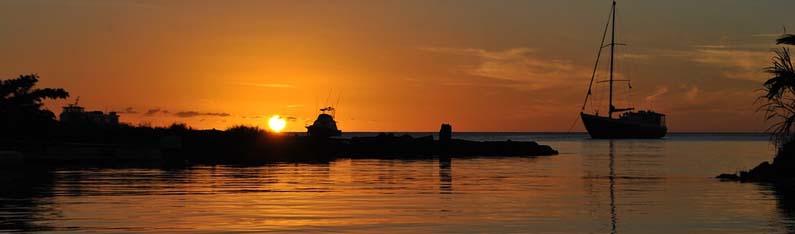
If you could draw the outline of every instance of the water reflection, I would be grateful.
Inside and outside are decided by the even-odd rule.
[[[448,194],[452,193],[452,176],[451,172],[452,166],[452,162],[451,158],[447,157],[441,157],[438,159],[439,167],[439,189],[441,194]]]
[[[780,220],[779,225],[786,227],[789,233],[795,233],[795,189],[791,184],[779,183],[780,184],[765,185],[761,185],[762,189],[771,191],[776,199],[776,207],[778,212],[780,216]]]
[[[611,222],[611,233],[617,233],[617,215],[615,201],[615,172],[614,168],[615,162],[615,156],[614,141],[610,139],[609,144],[609,184],[610,200]]]
[[[628,220],[637,220],[638,215],[647,216],[650,211],[656,210],[661,202],[658,198],[663,191],[665,178],[661,169],[664,164],[663,152],[666,150],[664,141],[610,140],[593,140],[583,142],[582,149],[584,175],[583,180],[586,191],[589,211],[592,215],[602,218],[605,232],[614,233],[620,233],[632,232],[637,227],[627,224]],[[623,232],[622,229],[630,229]]]
[[[54,182],[54,178],[51,170],[46,168],[40,168],[31,167],[27,168],[3,168],[0,171],[0,232],[15,230],[25,232],[46,231],[54,228],[41,221],[59,215],[58,211],[52,207],[52,196],[51,189]]]
[[[791,192],[783,187],[760,188],[752,184],[721,183],[710,178],[713,174],[746,164],[738,163],[723,167],[713,162],[759,162],[753,156],[767,147],[766,143],[744,142],[634,141],[630,140],[600,141],[550,142],[562,151],[562,155],[539,158],[489,158],[418,160],[345,160],[316,164],[286,163],[252,167],[202,166],[183,168],[61,168],[41,170],[0,171],[0,232],[66,231],[111,233],[116,232],[161,233],[165,232],[206,233],[258,231],[264,232],[427,233],[793,233],[795,210]],[[723,148],[721,153],[704,154]]]

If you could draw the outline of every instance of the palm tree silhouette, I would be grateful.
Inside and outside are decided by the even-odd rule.
[[[773,50],[775,54],[772,60],[772,65],[764,70],[773,76],[764,83],[762,90],[765,94],[758,98],[764,100],[764,104],[760,106],[759,110],[765,110],[767,121],[774,121],[768,130],[774,134],[774,141],[780,149],[779,157],[784,155],[783,151],[792,147],[794,141],[793,134],[795,134],[795,69],[792,64],[789,48],[786,46]],[[777,44],[784,45],[795,45],[795,34],[785,34],[777,39]]]

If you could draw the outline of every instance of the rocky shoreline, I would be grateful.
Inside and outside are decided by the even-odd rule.
[[[729,181],[748,182],[779,183],[787,183],[795,181],[795,140],[782,146],[774,159],[773,164],[766,161],[761,163],[757,166],[750,170],[736,173],[727,173],[716,176],[717,179]]]

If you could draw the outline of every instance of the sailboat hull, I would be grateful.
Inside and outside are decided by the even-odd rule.
[[[667,132],[667,127],[658,125],[642,123],[638,122],[592,115],[583,113],[581,113],[581,118],[586,129],[591,137],[597,139],[656,139],[664,137]]]

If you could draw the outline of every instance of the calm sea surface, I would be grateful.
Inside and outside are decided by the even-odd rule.
[[[751,168],[760,162],[772,159],[773,149],[765,135],[743,134],[672,134],[663,140],[589,140],[583,134],[461,133],[454,137],[481,140],[535,140],[558,149],[561,155],[533,158],[483,158],[440,160],[340,160],[325,164],[279,164],[254,167],[200,166],[180,169],[142,168],[60,168],[50,169],[34,168],[0,169],[0,232],[139,233],[243,233],[251,232],[340,233],[795,233],[795,196],[772,186],[718,181],[711,178],[718,174]]]

